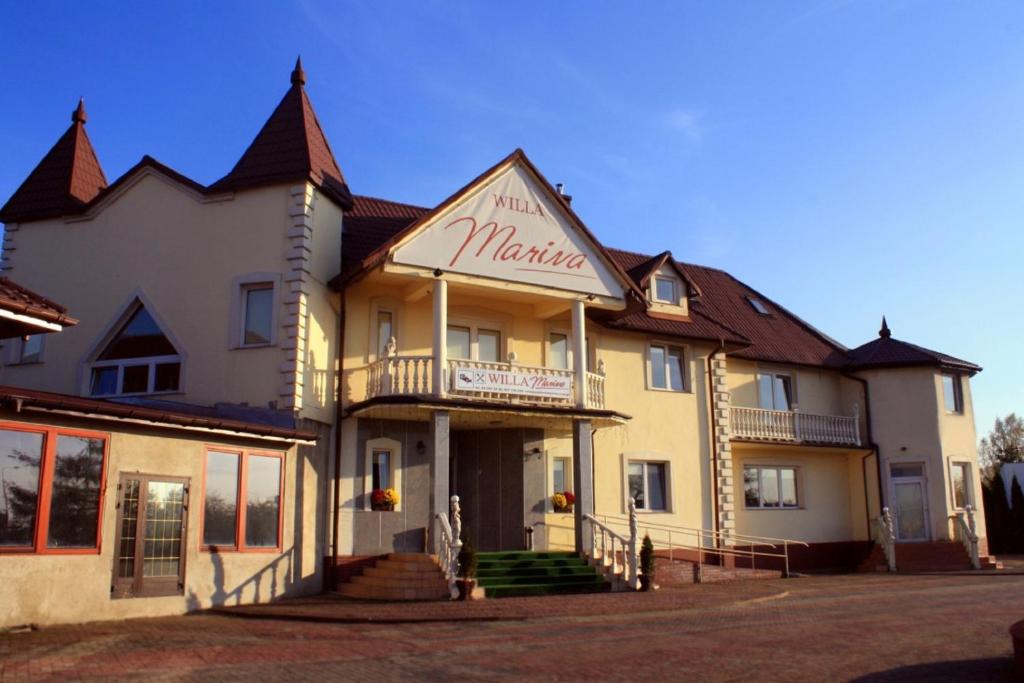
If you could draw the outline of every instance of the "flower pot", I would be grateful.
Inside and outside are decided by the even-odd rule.
[[[474,578],[460,578],[455,581],[459,592],[458,600],[463,601],[475,599],[473,593],[477,585],[477,580]]]
[[[394,504],[381,503],[383,504],[375,504],[371,505],[373,511],[394,511]]]

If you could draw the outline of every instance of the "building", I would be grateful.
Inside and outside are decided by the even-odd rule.
[[[885,323],[876,340],[849,350],[728,273],[679,261],[669,252],[646,255],[606,247],[520,149],[512,152],[432,209],[351,193],[305,90],[305,74],[298,63],[285,96],[229,174],[206,187],[148,157],[109,184],[87,135],[83,104],[72,115],[72,125],[3,207],[5,272],[22,284],[59,298],[81,321],[69,331],[21,343],[39,350],[27,359],[11,345],[0,379],[10,400],[37,408],[30,421],[49,431],[73,423],[104,424],[111,443],[101,487],[102,537],[78,558],[50,557],[42,540],[30,547],[0,540],[0,600],[35,589],[40,571],[66,577],[85,570],[95,579],[81,595],[82,610],[105,616],[173,612],[232,601],[257,601],[321,589],[337,566],[352,568],[389,552],[422,552],[438,543],[433,522],[459,494],[465,531],[480,549],[586,549],[587,513],[620,524],[632,497],[646,525],[703,531],[731,547],[755,546],[769,537],[806,542],[793,561],[802,567],[853,567],[867,555],[883,505],[893,511],[900,541],[952,539],[951,515],[980,499],[969,381],[978,366],[892,338]],[[187,481],[192,503],[184,513],[179,586],[148,608],[117,596],[123,481],[135,470],[159,481]],[[265,503],[281,516],[277,542],[248,547],[245,517]],[[8,618],[15,623],[82,619],[53,612],[53,590]],[[262,456],[280,458],[279,468],[259,466],[284,495],[247,490]],[[181,433],[189,417],[226,422],[207,435]],[[552,493],[574,492],[573,512],[555,510]],[[391,487],[398,504],[381,506],[370,494]],[[11,432],[28,419],[23,411],[7,415]],[[227,523],[222,518],[225,499],[236,501]],[[163,561],[142,547],[139,561]]]

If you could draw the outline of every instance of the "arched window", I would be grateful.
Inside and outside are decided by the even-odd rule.
[[[91,363],[89,393],[93,396],[110,396],[173,393],[180,390],[181,354],[141,301],[136,300],[128,309],[124,321]]]

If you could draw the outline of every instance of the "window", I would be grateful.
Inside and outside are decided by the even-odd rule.
[[[923,465],[917,464],[897,464],[893,463],[890,467],[891,476],[895,478],[915,478],[924,477],[924,469]]]
[[[501,362],[501,332],[497,330],[455,325],[449,325],[447,331],[447,352],[449,358],[461,360],[475,360],[487,362]]]
[[[674,391],[685,391],[685,369],[684,360],[685,356],[683,348],[664,345],[652,344],[649,348],[650,382],[649,386],[654,389],[658,389]]]
[[[177,392],[180,388],[181,358],[176,348],[143,305],[138,303],[133,312],[92,364],[89,391],[92,396],[104,396]]]
[[[666,463],[650,462],[636,462],[630,461],[628,465],[628,495],[635,500],[637,510],[644,510],[663,511],[667,509],[666,490]]]
[[[202,548],[213,550],[266,550],[279,549],[281,545],[281,519],[283,488],[283,456],[279,454],[210,449],[207,454],[203,502]]]
[[[572,472],[571,459],[567,457],[554,457],[552,460],[552,493],[558,493],[572,490],[571,482]]]
[[[180,595],[184,593],[184,573],[185,555],[183,548],[186,535],[189,479],[168,477],[153,478],[137,474],[123,474],[118,487],[119,492],[116,555],[111,586],[111,597],[120,598]]]
[[[798,508],[797,474],[796,467],[778,467],[744,466],[744,491],[746,508]]]
[[[272,343],[273,305],[274,288],[272,283],[246,284],[242,287],[243,323],[241,346],[264,346]]]
[[[387,355],[387,347],[390,341],[394,336],[394,316],[391,311],[383,310],[378,310],[377,317],[376,352],[378,359],[383,358]]]
[[[447,354],[449,358],[458,359],[471,359],[471,332],[470,328],[450,325],[447,330]]]
[[[947,413],[963,413],[962,384],[960,376],[949,374],[943,374],[942,379],[945,409]]]
[[[951,464],[951,480],[953,504],[955,509],[964,509],[966,505],[971,504],[970,463],[955,462]]]
[[[46,553],[94,553],[98,551],[106,446],[105,436],[50,429],[25,429],[20,428],[0,428],[0,551],[12,551]]]
[[[498,362],[500,358],[501,334],[497,331],[480,329],[477,334],[478,352],[478,360],[483,361]]]
[[[399,512],[403,503],[404,493],[402,487],[402,443],[394,439],[383,437],[366,440],[362,474],[363,478],[363,500],[361,504],[362,509],[369,511],[374,509],[372,501],[372,492],[377,489],[394,488],[399,494],[399,502],[395,505],[394,510]]]
[[[14,341],[15,351],[13,364],[25,364],[42,362],[43,358],[43,345],[44,335],[39,334],[22,337]]]
[[[763,409],[785,411],[791,410],[795,403],[793,399],[793,385],[790,374],[771,373],[759,373],[757,377],[758,385],[759,407]]]
[[[762,315],[770,315],[770,313],[764,302],[761,299],[751,296],[746,297],[749,304],[753,307],[756,312]]]
[[[653,297],[654,301],[662,303],[679,304],[679,297],[677,291],[677,282],[671,278],[659,276],[655,276],[654,280]]]
[[[382,449],[374,449],[372,454],[371,475],[371,484],[372,490],[384,489],[391,488],[392,474],[391,467],[392,455],[390,450]]]
[[[569,369],[569,339],[567,335],[562,333],[549,333],[549,350],[548,367],[563,369]]]

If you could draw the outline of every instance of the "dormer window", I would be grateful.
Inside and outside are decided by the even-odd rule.
[[[133,395],[178,392],[180,383],[181,357],[177,349],[142,303],[136,302],[128,317],[92,363],[89,388],[90,396],[105,396]]]
[[[757,313],[764,315],[770,315],[770,313],[763,301],[761,299],[751,296],[747,296],[747,300]]]
[[[660,303],[665,303],[675,305],[679,305],[679,286],[677,281],[673,278],[662,276],[655,276],[653,280],[653,300]]]

